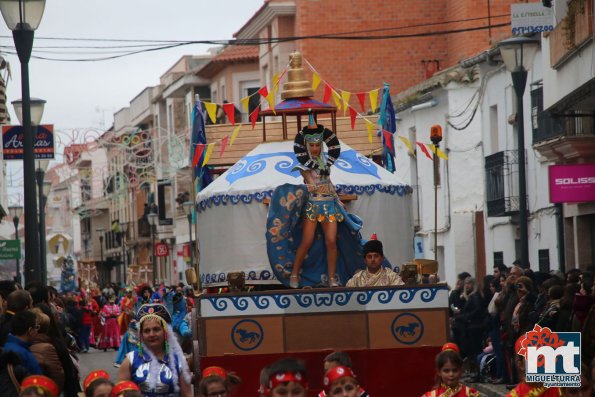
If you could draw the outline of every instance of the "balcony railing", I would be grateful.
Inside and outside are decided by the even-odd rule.
[[[517,177],[518,171],[518,152],[515,150],[508,150],[495,153],[485,158],[487,212],[489,217],[509,216],[518,212],[519,208],[518,185],[518,181]]]
[[[580,49],[588,40],[592,39],[593,33],[593,0],[570,0],[568,3],[568,10],[567,15],[563,18],[549,35],[550,43],[550,63],[553,68],[557,68]]]

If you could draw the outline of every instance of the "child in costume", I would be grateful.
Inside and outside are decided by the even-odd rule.
[[[21,391],[18,397],[58,397],[60,393],[58,386],[53,380],[45,376],[41,375],[33,375],[25,378],[21,384]]]
[[[352,363],[351,358],[346,352],[340,351],[336,351],[327,355],[324,359],[324,369],[326,373],[328,373],[337,367],[341,366],[346,367],[352,371]],[[366,391],[362,386],[358,384],[358,392],[356,395],[360,397],[369,397],[369,395]],[[318,395],[318,397],[326,397],[330,395],[326,391],[326,387],[324,391],[323,389]]]
[[[129,381],[120,381],[113,387],[111,397],[142,397],[139,387],[133,382]]]
[[[457,345],[453,343],[447,343],[442,347],[441,351],[436,357],[437,382],[435,387],[421,397],[479,397],[480,395],[478,391],[460,383],[460,379],[463,373],[463,361],[459,353],[459,349]]]
[[[344,366],[336,366],[325,373],[323,384],[324,386],[326,395],[331,397],[335,396],[356,397],[360,397],[360,387],[355,375],[351,369],[351,368]]]
[[[118,349],[120,344],[120,333],[117,319],[120,313],[120,308],[115,302],[115,297],[111,296],[108,303],[102,309],[100,313],[104,321],[103,332],[97,348],[105,351],[110,348]]]
[[[292,358],[286,358],[277,361],[270,365],[268,369],[269,382],[264,392],[267,397],[284,397],[288,396],[295,397],[307,397],[308,393],[308,386],[305,366],[302,362]]]
[[[231,395],[232,389],[241,383],[241,379],[234,374],[227,372],[224,368],[216,366],[206,368],[202,372],[202,377],[198,388],[201,397],[209,397],[214,395],[227,396]]]
[[[86,397],[110,397],[112,392],[113,384],[110,380],[110,375],[106,371],[102,370],[96,370],[88,374],[83,383],[83,389]]]

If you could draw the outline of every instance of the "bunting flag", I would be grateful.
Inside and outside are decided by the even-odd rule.
[[[332,95],[335,105],[339,111],[341,108],[341,101],[342,101],[341,97],[337,92],[333,90],[332,93]]]
[[[242,126],[243,125],[238,125],[233,131],[230,139],[229,146],[232,146],[239,133]]]
[[[357,112],[352,107],[348,106],[350,115],[351,123],[351,127],[353,131],[355,128],[355,120],[356,122]]]
[[[225,103],[222,105],[228,119],[232,125],[235,125],[235,107],[233,103]]]
[[[357,97],[362,110],[362,113],[366,114],[365,103],[365,99],[366,93],[356,93]]]
[[[250,96],[248,96],[243,98],[242,97],[241,102],[242,106],[247,114],[248,112],[249,114],[249,104]]]
[[[415,153],[412,146],[410,140],[403,136],[398,136],[398,137],[405,145],[408,149],[409,152],[411,152],[411,154],[415,156]]]
[[[440,158],[445,159],[443,160],[448,160],[448,156],[443,152],[441,151],[439,147],[438,147],[433,144],[427,144],[433,154],[435,154]]]
[[[250,115],[250,119],[252,124],[252,129],[254,129],[259,116],[260,106],[257,106]]]
[[[369,92],[370,104],[372,112],[374,112],[376,111],[378,95],[379,93],[379,89],[376,89]]]
[[[390,94],[389,85],[385,83],[382,101],[381,115],[379,118],[383,134],[383,144],[384,148],[382,158],[382,163],[385,169],[392,173],[396,171],[395,161],[394,156],[395,158],[394,134],[396,133],[396,117]]]
[[[274,91],[270,91],[266,97],[266,99],[269,105],[269,107],[273,112],[276,116],[275,105],[275,95]]]
[[[192,162],[193,166],[196,167],[199,163],[203,154],[205,148],[205,144],[198,144],[195,146],[195,150]]]
[[[367,119],[365,119],[367,129],[368,133],[368,137],[369,143],[373,143],[373,135],[375,127],[374,123],[373,123]]]
[[[227,146],[229,140],[229,136],[226,135],[221,141],[221,151],[220,149],[219,159],[221,159],[224,153]]]
[[[432,156],[428,150],[425,144],[420,142],[416,142],[416,144],[422,151],[430,160],[433,160]]]
[[[323,100],[324,103],[328,103],[332,94],[332,90],[331,86],[327,83],[325,84],[325,88]]]
[[[351,94],[350,92],[345,91],[341,91],[341,97],[343,102],[343,106],[344,112],[343,111],[344,117],[346,112],[346,111],[349,106],[349,101]]]
[[[217,104],[215,103],[207,102],[203,102],[209,116],[209,117],[213,124],[216,124],[216,120]]]
[[[275,96],[277,94],[279,86],[279,83],[280,77],[278,72],[274,74],[272,79],[273,89],[272,91],[274,92],[273,96]]]
[[[207,146],[206,154],[205,154],[202,166],[204,167],[207,164],[210,159],[214,149],[215,144],[213,143],[209,144]]]
[[[317,72],[313,72],[312,79],[312,87],[314,91],[317,89],[321,81],[321,80]]]
[[[267,86],[263,86],[263,87],[259,89],[258,93],[263,97],[266,98],[268,95],[268,90]]]

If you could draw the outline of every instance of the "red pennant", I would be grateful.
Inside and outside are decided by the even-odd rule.
[[[221,149],[219,157],[219,159],[221,159],[226,148],[228,143],[229,137],[230,136],[226,136],[222,139],[221,144]]]
[[[256,128],[255,127],[255,124],[257,121],[259,114],[260,107],[256,107],[252,113],[250,115],[250,119],[252,123],[252,129]]]
[[[356,94],[361,107],[363,113],[366,114],[365,103],[365,98],[368,93],[358,93]]]
[[[193,158],[193,162],[192,162],[194,167],[198,167],[197,166],[200,160],[205,149],[205,146],[207,145],[201,144],[197,144],[195,150],[194,156]]]
[[[395,152],[392,139],[392,133],[389,132],[389,131],[382,129],[382,132],[384,140],[385,145],[388,147],[391,152],[391,153],[395,153]]]
[[[222,105],[225,112],[228,118],[228,119],[232,125],[235,125],[235,118],[234,120],[235,114],[235,107],[233,103],[226,103]]]
[[[266,86],[263,87],[258,91],[261,96],[266,98],[268,95],[268,90]]]
[[[357,115],[357,112],[350,106],[348,107],[351,120],[351,127],[353,131],[355,128],[355,123]]]
[[[323,102],[326,103],[330,100],[332,94],[332,90],[331,86],[327,83],[325,85],[325,89],[324,93]]]
[[[423,153],[431,160],[433,160],[433,159],[425,144],[420,142],[416,142],[416,145],[419,146]]]

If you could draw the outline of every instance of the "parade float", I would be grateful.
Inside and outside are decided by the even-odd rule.
[[[254,395],[259,386],[260,369],[281,357],[293,356],[304,360],[309,371],[310,395],[315,396],[322,388],[323,358],[332,351],[341,350],[349,353],[359,380],[372,396],[394,395],[394,386],[399,384],[399,396],[419,396],[433,384],[434,358],[448,338],[448,291],[445,285],[433,284],[360,288],[327,288],[305,283],[295,290],[286,289],[287,281],[275,270],[286,253],[282,250],[293,245],[274,245],[280,240],[291,240],[287,233],[272,232],[270,210],[274,190],[280,186],[302,185],[303,181],[295,167],[297,162],[293,140],[260,144],[196,196],[200,257],[199,275],[203,289],[233,285],[232,277],[240,274],[247,285],[267,285],[266,291],[246,292],[240,285],[226,293],[206,293],[198,300],[193,323],[195,373],[200,374],[200,369],[216,365],[241,374],[243,381],[235,395]],[[437,272],[435,267],[410,262],[413,255],[413,234],[411,203],[411,189],[394,175],[341,142],[341,153],[330,169],[331,178],[348,212],[364,221],[357,235],[364,240],[374,232],[384,243],[384,254],[394,268],[406,270],[415,276],[425,272]],[[282,96],[284,100],[272,110],[260,111],[262,117],[274,115],[283,119],[283,138],[287,139],[287,117],[296,116],[299,130],[302,117],[309,113],[330,115],[329,119],[319,119],[336,130],[336,107],[312,99],[313,93],[300,65],[292,61]],[[292,205],[292,199],[281,202],[288,207]],[[309,256],[317,255],[312,249]]]

